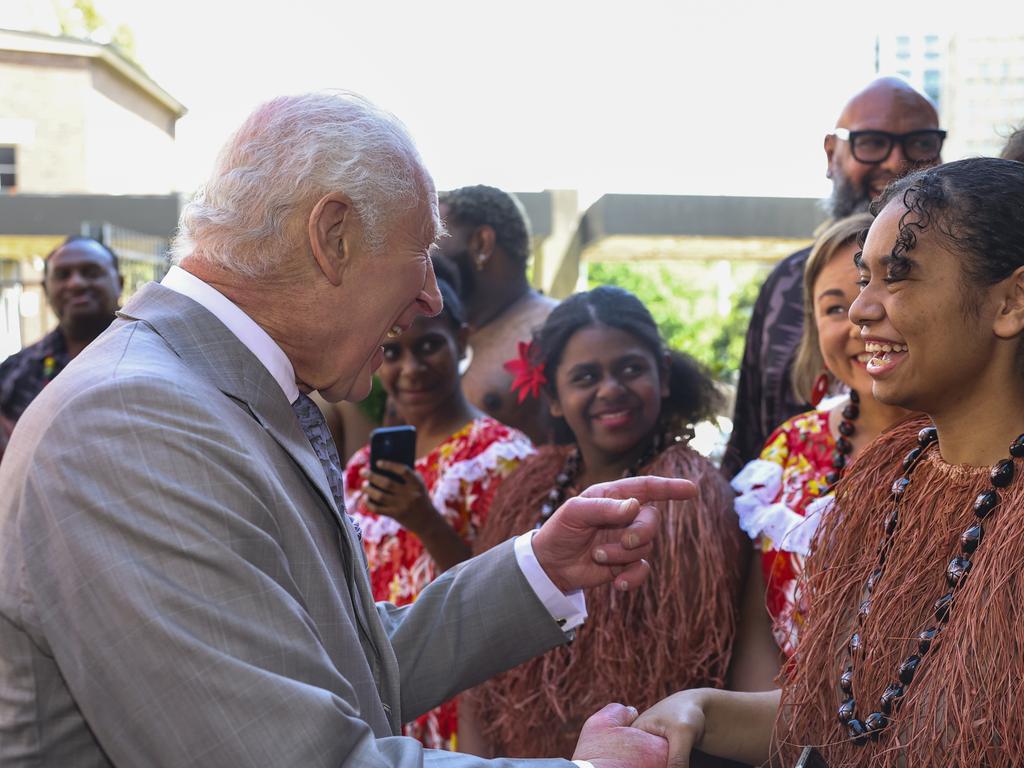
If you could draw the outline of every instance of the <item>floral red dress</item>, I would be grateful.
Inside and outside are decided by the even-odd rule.
[[[423,479],[435,507],[466,543],[472,545],[486,518],[492,500],[501,483],[523,459],[534,453],[533,445],[525,435],[490,418],[484,416],[469,423],[426,456],[416,461],[415,468]],[[363,446],[350,460],[345,471],[346,506],[361,528],[374,598],[401,606],[413,602],[424,587],[438,575],[436,565],[417,537],[391,518],[371,513],[363,503],[362,474],[369,464],[369,446]],[[454,698],[404,726],[403,734],[420,740],[427,748],[457,750],[457,704]]]
[[[826,476],[833,468],[835,441],[829,426],[829,410],[819,410],[800,414],[785,422],[770,435],[758,459],[750,462],[731,482],[738,495],[735,505],[741,526],[759,548],[766,587],[766,604],[771,618],[775,640],[788,658],[793,655],[805,611],[800,608],[796,589],[798,577],[822,512],[830,506]]]

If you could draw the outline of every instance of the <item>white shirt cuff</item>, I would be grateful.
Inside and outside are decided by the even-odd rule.
[[[591,762],[583,760],[573,760],[572,762],[579,768],[595,768]]]
[[[561,626],[564,632],[568,633],[582,625],[587,616],[585,599],[581,590],[575,590],[567,594],[558,589],[545,572],[537,559],[532,546],[532,537],[538,531],[534,530],[516,537],[514,545],[516,560],[525,578],[541,602],[551,615]]]

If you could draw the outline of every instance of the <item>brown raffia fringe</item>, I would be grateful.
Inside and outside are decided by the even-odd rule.
[[[830,766],[925,767],[1024,765],[1024,615],[1024,472],[1001,494],[1002,502],[985,521],[985,532],[964,587],[957,591],[947,626],[923,659],[887,733],[877,742],[858,748],[848,741],[836,715],[839,699],[838,679],[867,577],[875,567],[885,518],[892,507],[891,486],[902,474],[901,462],[928,421],[917,417],[894,428],[866,450],[837,489],[837,504],[819,528],[805,572],[810,607],[793,666],[785,673],[782,708],[775,732],[782,765],[793,765],[800,745],[817,744]],[[890,682],[896,682],[899,663],[917,650],[917,632],[934,625],[933,604],[946,591],[945,566],[959,552],[959,534],[976,520],[971,507],[978,492],[989,489],[988,469],[945,464],[934,446],[914,471],[900,506],[900,522],[882,579],[874,591],[869,618],[860,630],[865,656],[854,663],[853,687],[860,718],[878,709],[878,697]]]
[[[650,561],[653,571],[645,587],[625,596],[609,586],[587,592],[588,619],[570,646],[558,648],[483,685],[470,693],[487,737],[499,755],[522,757],[571,757],[583,720],[608,703],[616,701],[643,709],[676,690],[696,686],[722,686],[734,639],[739,593],[747,556],[746,543],[732,510],[733,491],[710,463],[682,444],[667,448],[643,473],[693,479],[700,489],[700,500],[662,508],[663,527]],[[536,525],[541,504],[566,460],[567,448],[548,448],[526,463],[501,486],[477,546],[480,552]]]

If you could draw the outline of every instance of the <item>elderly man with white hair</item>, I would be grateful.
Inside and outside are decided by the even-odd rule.
[[[444,573],[409,607],[373,603],[357,531],[344,511],[339,463],[322,418],[307,394],[315,390],[331,401],[363,398],[382,359],[381,342],[441,308],[428,251],[439,234],[436,192],[408,134],[397,120],[356,96],[328,93],[276,99],[257,109],[224,148],[210,182],[183,211],[174,265],[162,283],[147,285],[130,300],[110,329],[71,363],[30,406],[14,431],[0,477],[0,766],[303,766],[571,766],[566,760],[494,760],[429,750],[401,735],[399,726],[459,691],[569,639],[586,614],[579,590],[608,582],[628,590],[642,582],[658,512],[647,502],[694,495],[688,481],[641,477],[595,487],[562,507],[546,525]],[[629,728],[636,710],[611,704],[587,722],[577,747],[576,764],[605,768],[663,766],[668,752],[663,740]]]

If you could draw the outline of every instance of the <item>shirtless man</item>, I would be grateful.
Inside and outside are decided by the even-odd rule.
[[[526,270],[530,249],[529,225],[520,203],[511,195],[492,187],[478,185],[454,190],[440,196],[441,215],[451,236],[441,239],[439,256],[455,267],[460,279],[459,291],[465,303],[471,330],[471,362],[461,381],[470,402],[497,420],[521,430],[537,444],[550,442],[550,422],[546,400],[529,397],[521,404],[510,387],[514,376],[504,369],[504,363],[518,356],[518,342],[530,340],[533,329],[542,324],[557,302],[532,289],[527,279]]]

